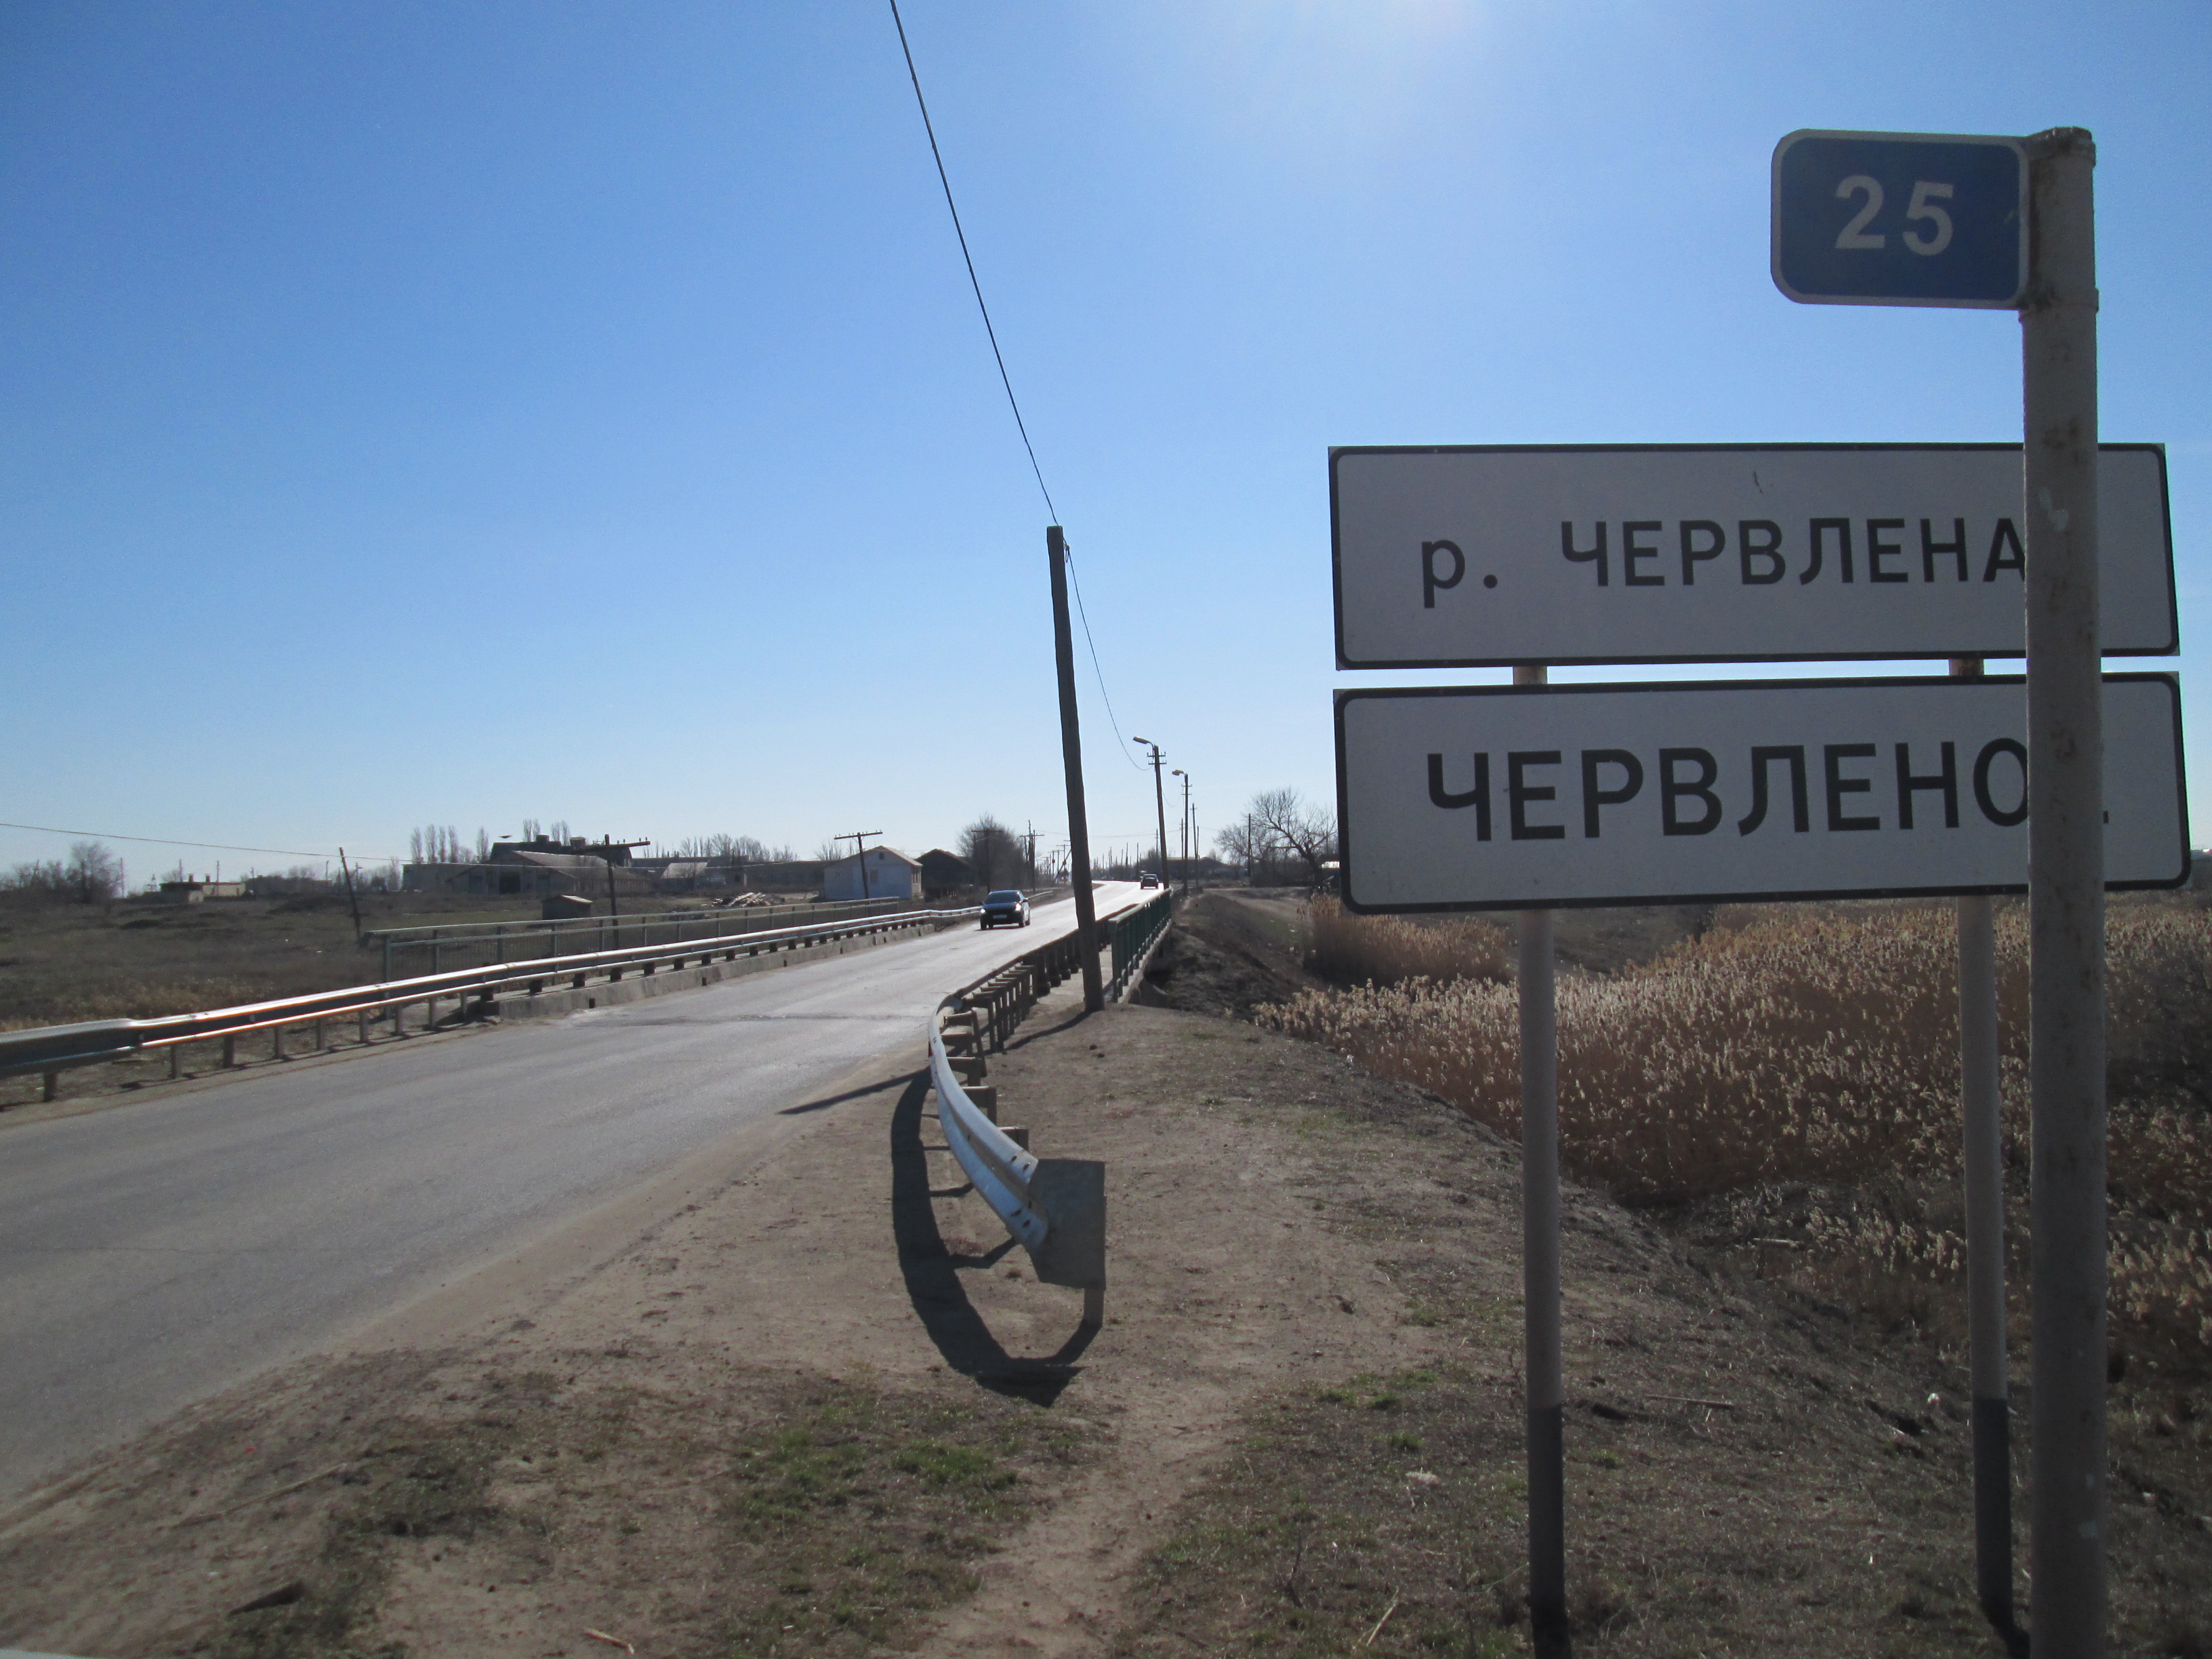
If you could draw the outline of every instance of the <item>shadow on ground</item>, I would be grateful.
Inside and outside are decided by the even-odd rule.
[[[1083,1369],[1075,1363],[1097,1333],[1080,1326],[1056,1352],[1042,1359],[1009,1355],[974,1305],[958,1274],[963,1262],[994,1262],[1010,1245],[975,1259],[952,1255],[937,1223],[921,1126],[930,1081],[921,1073],[909,1081],[891,1116],[892,1224],[902,1279],[912,1306],[948,1368],[993,1391],[1049,1407]]]

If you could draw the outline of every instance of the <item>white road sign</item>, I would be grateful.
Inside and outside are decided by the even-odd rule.
[[[2008,675],[1986,678],[1877,678],[1339,691],[1336,728],[1344,899],[1356,911],[1409,911],[2026,891],[2025,682]],[[2106,875],[2112,888],[2174,886],[2190,870],[2177,683],[2170,675],[2131,672],[2105,677]]]
[[[2020,445],[1829,445],[1336,448],[1330,458],[1338,664],[1342,668],[2021,656],[2024,650],[2022,458]],[[2102,446],[2100,487],[2103,650],[2108,654],[2168,655],[2179,650],[2164,453],[2160,445]]]

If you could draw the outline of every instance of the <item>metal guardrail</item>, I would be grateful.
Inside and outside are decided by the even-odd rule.
[[[946,1145],[975,1189],[991,1206],[1014,1239],[1030,1252],[1039,1282],[1080,1287],[1085,1291],[1083,1324],[1094,1328],[1103,1324],[1105,1281],[1105,1164],[1095,1160],[1039,1158],[997,1121],[996,1089],[981,1085],[988,1052],[1002,1052],[1012,1027],[1052,988],[1080,971],[1085,941],[1072,933],[1030,951],[945,1000],[927,1024],[931,1076]],[[1171,912],[1171,895],[1163,892],[1158,898],[1097,921],[1086,948],[1112,947],[1119,983],[1162,932]]]
[[[501,966],[510,959],[534,959],[563,954],[562,946],[604,951],[779,929],[830,920],[896,913],[910,900],[884,899],[725,908],[698,908],[627,915],[450,923],[367,931],[362,945],[382,947],[384,981],[402,977],[407,955],[427,956],[428,974],[472,966]]]
[[[962,1006],[966,993],[948,997],[927,1023],[930,1074],[945,1143],[974,1188],[1000,1217],[1012,1237],[1029,1251],[1039,1282],[1081,1288],[1085,1293],[1082,1324],[1095,1328],[1103,1325],[1105,1283],[1105,1166],[1102,1161],[1037,1158],[995,1122],[995,1092],[985,1096],[994,1109],[987,1112],[966,1091],[983,1073],[978,1014]]]
[[[0,1032],[0,1077],[45,1073],[45,1098],[53,1099],[58,1072],[167,1047],[171,1052],[171,1075],[178,1076],[183,1045],[219,1038],[224,1044],[224,1065],[234,1064],[236,1037],[258,1030],[271,1032],[272,1058],[284,1058],[288,1028],[312,1025],[318,1050],[326,1046],[326,1021],[350,1016],[356,1021],[360,1043],[368,1043],[370,1024],[390,1018],[394,1036],[404,1036],[404,1010],[419,1004],[424,1007],[423,1030],[435,1027],[440,1004],[450,998],[461,1013],[472,998],[483,1008],[501,991],[526,988],[533,996],[563,979],[580,990],[594,974],[616,981],[634,969],[650,975],[664,966],[679,969],[695,957],[702,967],[716,956],[726,959],[871,934],[941,926],[981,916],[981,907],[876,915],[828,925],[726,933],[713,938],[546,957],[386,981],[217,1010],[143,1019],[118,1019]]]
[[[1121,1000],[1133,975],[1140,971],[1152,947],[1172,920],[1174,896],[1172,890],[1163,890],[1156,898],[1132,910],[1118,913],[1110,920],[1111,969],[1108,990],[1109,1000]]]

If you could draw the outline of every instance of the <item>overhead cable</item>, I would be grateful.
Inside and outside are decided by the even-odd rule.
[[[1068,549],[1067,567],[1079,617],[1094,667],[1094,672],[1116,739],[1117,750],[1129,764],[1140,772],[1145,769],[1130,751],[1126,735],[1113,708],[1084,605],[1079,581],[1076,577],[1072,545],[1062,541]]]
[[[220,843],[211,843],[98,831],[0,822],[0,829],[12,829],[58,835],[215,850],[241,851],[327,860],[334,855],[330,849],[312,851]],[[398,856],[394,855],[367,854],[372,859]]]
[[[977,302],[1017,425],[1051,517],[1056,521],[1059,515],[1046,485],[1008,374],[957,210],[949,180],[934,133],[896,0],[889,1],[944,193]]]

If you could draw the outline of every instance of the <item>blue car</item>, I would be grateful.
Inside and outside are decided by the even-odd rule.
[[[1024,927],[1029,925],[1030,914],[1029,902],[1024,894],[1018,890],[1007,890],[988,893],[984,902],[980,926],[986,929],[1000,925]]]

